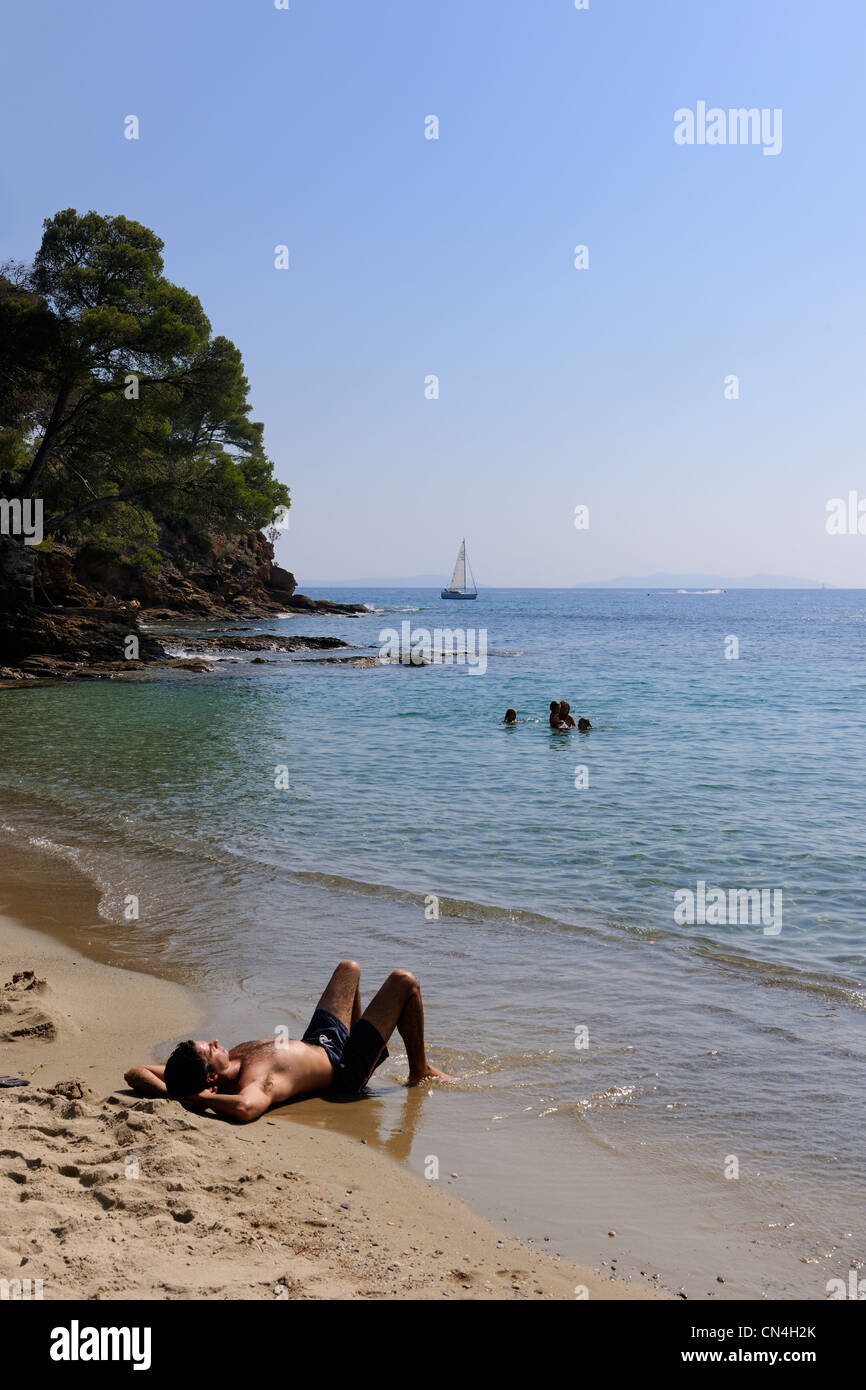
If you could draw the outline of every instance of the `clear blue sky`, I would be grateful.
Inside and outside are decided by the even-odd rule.
[[[151,0],[139,6],[108,0],[6,0],[0,78],[4,157],[0,169],[0,254],[28,260],[37,247],[43,218],[66,206],[132,216],[164,239],[167,274],[199,295],[215,329],[239,344],[270,453],[294,497],[291,526],[278,551],[300,580],[447,571],[464,532],[480,584],[562,585],[651,570],[794,573],[837,584],[866,585],[866,537],[826,535],[826,499],[866,487],[863,415],[866,5],[856,0],[591,0],[588,12],[565,0],[294,0],[285,12],[268,0]],[[682,147],[673,142],[675,109],[708,105],[783,109],[783,149],[775,158],[752,146]],[[289,244],[291,270],[274,270],[274,246]],[[589,245],[590,269],[572,268],[575,244]],[[590,530],[574,530],[576,504],[590,505]],[[723,399],[726,374],[740,376],[740,400]],[[141,140],[124,140],[123,119],[139,116]],[[440,400],[424,399],[424,377],[440,376]],[[424,139],[424,118],[439,116],[440,140]]]

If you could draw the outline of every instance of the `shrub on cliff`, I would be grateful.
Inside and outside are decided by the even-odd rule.
[[[152,542],[160,522],[187,523],[198,531],[236,533],[268,526],[278,507],[289,505],[289,490],[273,477],[273,465],[264,452],[262,424],[249,419],[248,385],[239,351],[227,338],[214,335],[198,299],[163,276],[162,243],[151,230],[132,220],[67,209],[46,221],[42,243],[32,266],[6,264],[0,276],[0,495],[43,498],[46,532],[77,541],[119,539],[125,553],[143,553],[144,563],[155,564]],[[141,525],[129,524],[134,512]]]

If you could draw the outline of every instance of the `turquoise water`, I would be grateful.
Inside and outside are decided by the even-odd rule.
[[[773,1230],[762,1205],[795,1204],[794,1241],[856,1253],[862,1082],[866,912],[862,906],[866,593],[824,591],[733,591],[723,594],[615,591],[490,591],[471,604],[446,604],[430,591],[329,591],[330,598],[363,600],[379,609],[359,618],[291,618],[225,625],[234,629],[338,635],[369,655],[386,627],[470,626],[486,631],[487,672],[473,676],[465,665],[356,669],[268,652],[266,667],[224,653],[215,675],[49,687],[6,695],[0,729],[0,787],[6,832],[43,841],[74,857],[103,884],[104,941],[123,960],[142,959],[222,992],[227,1029],[251,1013],[287,1007],[299,1023],[337,958],[352,954],[365,966],[365,990],[395,964],[417,970],[425,990],[431,1034],[467,1081],[455,1106],[464,1134],[461,1158],[482,1206],[496,1129],[513,1125],[513,1154],[524,1153],[525,1124],[542,1131],[551,1209],[530,1198],[522,1158],[496,1175],[496,1201],[511,1190],[514,1207],[578,1245],[582,1207],[567,1176],[577,1141],[609,1146],[626,1164],[640,1146],[642,1170],[712,1185],[723,1202],[732,1184],[717,1186],[722,1156],[736,1150],[756,1179],[739,1212]],[[702,881],[712,890],[766,889],[781,895],[781,931],[767,935],[759,922],[678,924],[674,896]],[[773,1234],[783,1288],[815,1293],[818,1274],[803,1266],[803,1248]],[[551,698],[565,698],[595,726],[588,735],[552,733],[546,721]],[[139,918],[124,921],[126,895],[139,898]],[[508,705],[520,712],[516,728],[499,723]],[[575,1049],[576,1027],[588,1027],[589,1046]]]

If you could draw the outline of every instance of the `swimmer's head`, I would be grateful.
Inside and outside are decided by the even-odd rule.
[[[509,707],[505,714],[503,722],[507,724],[513,724],[517,722],[517,711]]]
[[[550,709],[551,713],[559,711],[560,707],[560,703],[557,701],[550,701]]]
[[[570,703],[567,701],[561,701],[559,707],[560,713],[564,714],[568,714],[570,711]]]
[[[577,724],[578,730],[588,730],[593,728],[588,718],[584,717],[578,718]]]

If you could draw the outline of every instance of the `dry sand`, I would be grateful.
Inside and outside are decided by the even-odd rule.
[[[0,927],[0,1024],[0,1072],[22,1076],[41,1063],[28,1087],[0,1088],[0,1278],[41,1279],[44,1299],[515,1298],[573,1299],[582,1285],[590,1298],[634,1299],[652,1294],[550,1258],[501,1233],[452,1196],[347,1135],[286,1124],[267,1116],[244,1128],[186,1111],[175,1102],[135,1098],[121,1079],[129,1064],[165,1057],[167,1040],[195,1031],[202,1007],[182,986],[84,958],[59,941],[2,916]]]

